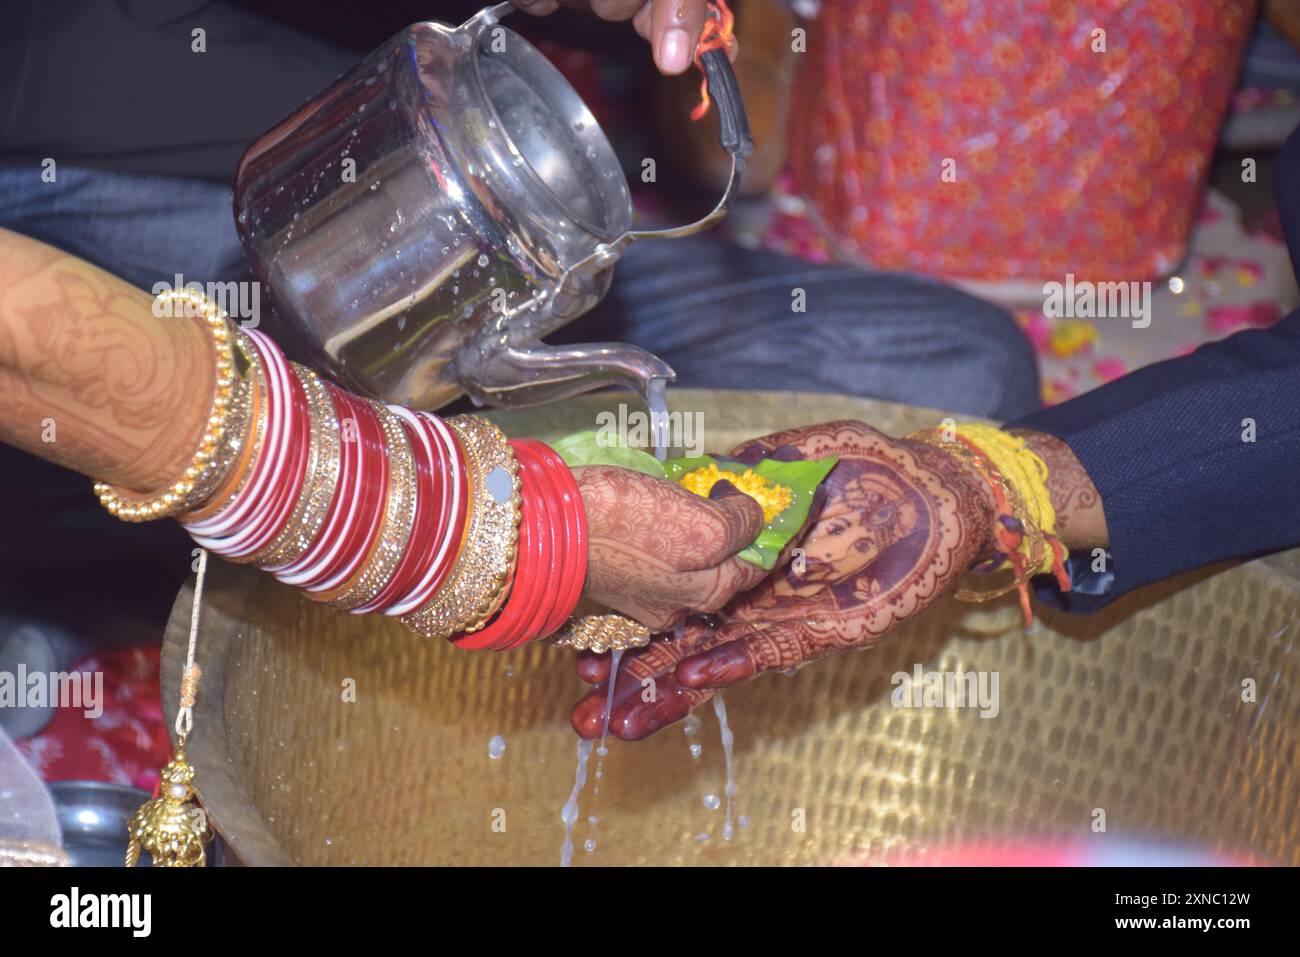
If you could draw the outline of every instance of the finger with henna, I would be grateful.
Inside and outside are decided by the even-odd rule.
[[[766,671],[788,668],[817,656],[801,639],[797,622],[775,622],[767,625],[739,624],[724,626],[719,633],[720,644],[682,660],[674,671],[675,678],[684,687],[698,689],[720,689],[752,678]]]
[[[639,740],[671,724],[683,719],[696,707],[708,700],[714,691],[683,688],[671,674],[655,677],[653,689],[643,685],[643,679],[621,670],[616,681],[609,723],[609,731],[620,739],[630,741]],[[601,683],[575,706],[571,715],[571,725],[582,738],[593,739],[602,736],[608,687]],[[642,693],[652,689],[651,701],[644,700]]]

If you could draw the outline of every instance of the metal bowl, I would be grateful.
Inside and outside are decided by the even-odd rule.
[[[127,820],[150,796],[146,791],[129,786],[95,781],[67,781],[52,783],[50,787],[56,806],[63,837],[63,847],[69,853],[73,866],[115,867],[123,866],[127,843]],[[145,854],[140,866],[148,866],[148,858]]]
[[[1300,562],[1294,552],[1244,564],[1222,565],[1130,594],[1099,614],[1078,618],[1041,609],[1036,627],[1025,630],[1013,595],[996,608],[945,601],[872,648],[811,664],[792,677],[766,676],[725,694],[735,741],[736,829],[730,842],[723,833],[725,765],[711,708],[693,738],[674,727],[635,744],[611,740],[598,795],[593,795],[595,757],[581,803],[574,864],[621,865],[942,861],[964,847],[1083,843],[1095,859],[1146,846],[1192,849],[1219,858],[1300,864]],[[419,638],[390,619],[339,613],[247,566],[215,562],[209,568],[196,658],[204,671],[189,748],[198,790],[221,836],[247,864],[556,864],[564,834],[559,812],[574,783],[576,739],[566,715],[581,691],[570,652],[538,643],[503,654],[469,653]],[[832,396],[679,390],[670,394],[670,407],[702,416],[706,449],[719,452],[748,437],[800,424],[855,417],[895,434],[939,421],[939,412]],[[895,707],[895,676],[914,671],[998,674],[1000,708],[987,719],[973,708]],[[508,432],[548,438],[597,425],[596,414],[627,398],[608,394],[495,417]],[[174,605],[163,657],[164,706],[174,710],[190,624],[189,587]]]

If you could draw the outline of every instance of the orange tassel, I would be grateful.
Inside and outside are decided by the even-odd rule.
[[[713,0],[708,5],[709,14],[694,56],[694,64],[703,74],[702,57],[705,53],[718,49],[729,51],[734,48],[734,15],[728,6],[726,0]],[[706,116],[711,104],[711,99],[708,91],[707,76],[701,82],[701,101],[690,114],[692,120],[697,121]]]

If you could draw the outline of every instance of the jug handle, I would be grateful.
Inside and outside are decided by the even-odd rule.
[[[724,50],[716,49],[707,52],[701,57],[710,97],[717,104],[720,126],[720,143],[731,159],[731,168],[724,192],[711,211],[696,221],[680,226],[654,229],[628,230],[612,241],[598,245],[592,253],[566,270],[566,275],[596,272],[612,266],[630,243],[640,239],[672,239],[690,236],[714,225],[724,217],[739,190],[747,158],[752,153],[754,145],[738,82],[729,59]]]
[[[710,97],[717,107],[720,129],[720,143],[731,159],[731,169],[723,194],[710,212],[695,222],[676,227],[626,231],[613,241],[599,245],[593,253],[567,270],[578,273],[605,268],[615,262],[624,248],[634,240],[648,238],[668,239],[685,237],[700,232],[722,220],[738,192],[747,158],[751,155],[754,145],[739,85],[729,58],[724,50],[714,49],[703,54],[701,58]],[[479,10],[458,28],[475,40],[483,30],[497,24],[501,18],[518,8],[507,0]]]
[[[485,28],[496,25],[504,16],[518,8],[513,3],[507,0],[486,7],[478,11],[457,27],[457,32],[464,31],[473,40],[477,40],[477,36]]]

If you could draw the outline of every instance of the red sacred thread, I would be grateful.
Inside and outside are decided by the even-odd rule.
[[[734,30],[734,15],[728,6],[726,0],[713,0],[708,5],[708,16],[694,55],[694,64],[703,73],[702,57],[705,53],[719,49],[731,51],[735,45]],[[692,120],[697,121],[703,118],[708,112],[711,102],[708,90],[707,75],[701,80],[701,101],[690,114]]]

